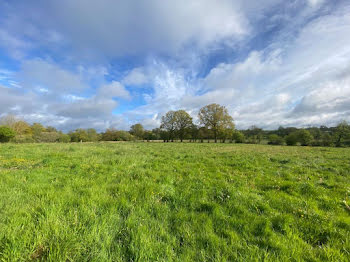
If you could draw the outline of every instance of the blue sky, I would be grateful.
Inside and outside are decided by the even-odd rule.
[[[181,0],[173,1],[99,0],[54,0],[12,1],[1,0],[0,5],[0,115],[13,114],[31,123],[40,122],[66,131],[78,128],[93,127],[101,131],[110,127],[127,130],[131,124],[141,122],[147,129],[159,126],[161,116],[170,110],[186,109],[195,119],[199,108],[210,103],[218,103],[226,106],[234,118],[237,128],[246,128],[254,124],[266,129],[288,126],[334,125],[342,120],[350,121],[350,2],[345,0],[267,0],[263,1],[243,0]]]

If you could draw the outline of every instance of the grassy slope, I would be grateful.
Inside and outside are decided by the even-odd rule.
[[[265,146],[261,145],[141,143],[106,143],[102,144],[54,144],[0,145],[0,260],[9,261],[26,260],[75,261],[174,261],[276,260],[346,260],[350,255],[350,213],[342,202],[346,198],[350,204],[350,149]]]

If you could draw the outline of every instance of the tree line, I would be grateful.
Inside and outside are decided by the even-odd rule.
[[[320,126],[320,127],[301,128],[291,127],[280,127],[276,130],[264,130],[256,126],[253,126],[245,130],[236,130],[233,119],[229,114],[225,107],[217,104],[211,104],[201,108],[198,113],[198,124],[194,123],[193,119],[185,110],[169,111],[161,118],[161,126],[152,130],[145,130],[142,124],[138,123],[131,126],[129,131],[118,130],[110,128],[100,133],[93,128],[85,129],[77,129],[68,133],[64,133],[51,126],[44,126],[39,123],[30,124],[11,115],[0,118],[0,142],[28,143],[37,142],[60,142],[64,143],[73,142],[121,141],[133,141],[138,140],[151,141],[160,140],[164,142],[184,141],[185,140],[192,142],[205,142],[240,143],[282,145],[321,146],[350,146],[350,127],[348,123],[344,121],[333,127]]]

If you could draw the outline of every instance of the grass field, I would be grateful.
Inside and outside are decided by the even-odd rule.
[[[0,261],[232,261],[326,261],[347,261],[350,256],[350,212],[343,201],[350,203],[350,149],[330,148],[286,147],[259,145],[168,143],[93,143],[89,144],[0,144]]]

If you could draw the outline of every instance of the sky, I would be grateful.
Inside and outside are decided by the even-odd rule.
[[[162,116],[169,110],[185,109],[197,121],[198,110],[207,104],[216,103],[225,106],[233,117],[237,128],[244,129],[254,125],[266,129],[290,126],[304,127],[325,125],[332,126],[343,120],[350,121],[350,0],[219,0],[150,0],[146,1],[132,0],[0,0],[0,117],[11,113],[30,123],[38,122],[67,131],[79,128],[94,128],[100,131],[110,128],[128,130],[131,124],[140,123],[147,129],[158,127]]]

